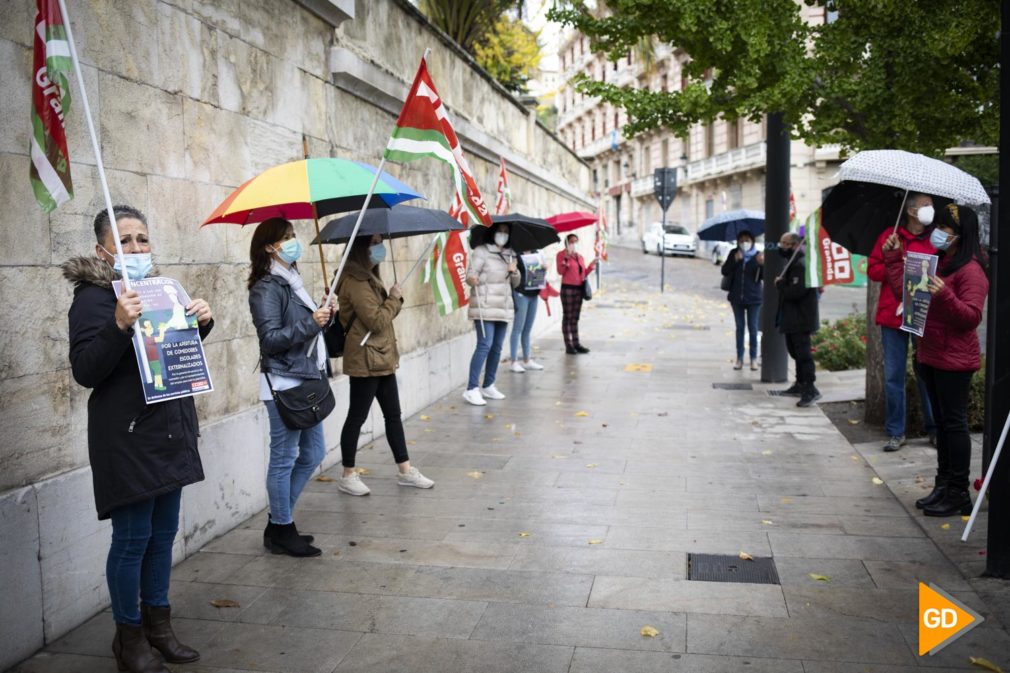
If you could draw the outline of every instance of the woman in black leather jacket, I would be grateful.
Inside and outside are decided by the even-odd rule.
[[[266,406],[270,427],[270,456],[266,482],[270,511],[268,524],[264,533],[264,545],[274,553],[302,557],[319,555],[322,551],[310,544],[313,537],[299,535],[293,520],[293,509],[304,487],[326,454],[322,423],[304,430],[291,430],[282,422],[271,392],[294,388],[304,380],[326,377],[327,355],[321,332],[334,315],[332,301],[321,307],[315,303],[305,288],[296,265],[301,253],[301,243],[296,239],[291,223],[281,218],[271,218],[261,223],[254,232],[250,249],[251,270],[248,283],[250,308],[259,339],[261,358],[260,398]]]

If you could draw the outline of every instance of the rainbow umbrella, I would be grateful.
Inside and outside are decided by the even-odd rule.
[[[290,162],[270,168],[235,189],[202,224],[229,223],[243,225],[261,222],[272,217],[282,217],[286,219],[311,219],[361,208],[377,169],[365,163],[335,158],[315,158]],[[423,197],[411,188],[383,171],[378,180],[374,194],[369,204],[369,208],[388,208],[407,200]]]

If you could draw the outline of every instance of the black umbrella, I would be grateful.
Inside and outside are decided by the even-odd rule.
[[[357,236],[369,237],[376,233],[386,238],[396,238],[463,230],[463,225],[443,211],[404,205],[398,205],[388,209],[368,209],[364,216]],[[348,242],[359,213],[354,213],[343,217],[329,221],[322,230],[313,244],[318,242],[335,244]]]
[[[494,232],[498,224],[503,223],[509,226],[510,234],[508,246],[513,250],[519,252],[530,250],[537,250],[560,241],[556,230],[545,220],[516,213],[492,216],[493,226],[476,225],[470,228],[470,247],[474,248],[480,245],[494,242]]]

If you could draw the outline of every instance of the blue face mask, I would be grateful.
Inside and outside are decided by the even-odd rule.
[[[152,257],[151,253],[135,253],[122,255],[125,261],[128,278],[133,281],[138,281],[147,277],[151,271],[153,267]],[[118,275],[122,276],[122,266],[120,262],[120,257],[114,253],[110,252],[102,246],[100,247],[115,258],[113,268]]]
[[[938,250],[944,251],[948,249],[956,236],[947,234],[947,233],[937,228],[933,230],[930,236],[930,243]]]
[[[286,263],[290,265],[295,263],[299,260],[302,253],[302,247],[299,239],[290,239],[283,242],[280,247],[276,251],[279,258]]]
[[[383,262],[386,258],[386,247],[381,243],[369,246],[369,260],[373,265],[377,265]]]

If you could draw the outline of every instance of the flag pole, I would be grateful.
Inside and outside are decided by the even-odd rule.
[[[58,0],[62,19],[66,33],[69,49],[77,80],[85,117],[96,160],[96,164],[107,212],[111,226],[116,253],[120,263],[123,287],[127,292],[131,289],[114,209],[107,181],[104,165],[84,84],[83,75],[77,53],[71,25],[64,0]]]
[[[423,261],[427,258],[438,239],[439,234],[436,234],[432,239],[430,243],[426,246],[425,250],[419,258],[415,262],[408,272],[404,279],[405,283],[420,266],[422,261]],[[371,329],[366,334],[360,343],[361,347],[366,344],[372,333]]]
[[[966,525],[960,541],[966,542],[986,494],[1008,434],[1010,430],[1010,416],[1008,416],[1003,428],[1002,432],[995,450],[990,460],[990,464],[976,500],[974,504],[972,512]]]
[[[327,296],[333,296],[335,289],[345,267],[352,246],[360,228],[365,213],[375,190],[385,162],[385,156],[383,156],[376,171],[350,236],[337,269],[328,290]]]
[[[319,253],[322,271],[322,276],[325,280],[327,276],[326,264],[323,246],[323,242],[320,237],[320,228],[319,219],[317,214],[315,202],[312,202],[312,211],[316,235],[316,239],[318,243]],[[303,148],[303,153],[305,160],[309,160],[309,152],[307,138],[306,134],[302,134]]]

